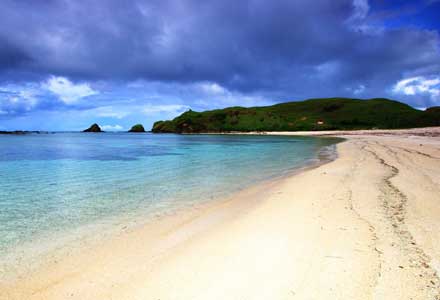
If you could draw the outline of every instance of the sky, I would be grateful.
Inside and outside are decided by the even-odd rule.
[[[419,109],[440,105],[440,0],[401,1],[379,0],[204,0],[92,0],[0,0],[0,130],[27,130],[72,131],[81,130],[96,122],[106,131],[128,130],[133,124],[142,123],[148,130],[155,121],[172,118],[189,109],[199,111],[230,106],[259,106],[318,97],[388,98],[401,101]]]

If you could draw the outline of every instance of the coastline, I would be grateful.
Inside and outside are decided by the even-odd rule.
[[[440,256],[439,183],[440,139],[425,137],[426,132],[383,131],[379,133],[331,133],[347,140],[337,145],[339,157],[334,161],[244,190],[229,199],[170,217],[122,234],[92,249],[56,261],[36,273],[0,288],[4,293],[0,299],[269,299],[311,298],[366,299],[373,297],[380,299],[402,298],[427,299],[439,297],[440,284],[438,276]]]
[[[181,208],[168,215],[158,216],[154,219],[137,224],[133,227],[124,226],[121,231],[108,232],[105,240],[88,241],[78,240],[79,245],[72,250],[62,248],[50,252],[38,261],[38,264],[30,266],[0,280],[0,299],[48,299],[48,293],[41,296],[31,290],[40,290],[41,286],[58,286],[59,277],[68,278],[98,261],[100,265],[103,257],[119,257],[126,258],[133,255],[141,255],[147,264],[154,265],[156,261],[168,256],[173,249],[183,243],[207,231],[240,217],[250,211],[265,199],[279,185],[293,176],[315,169],[336,159],[337,151],[331,152],[319,153],[319,159],[304,166],[290,170],[273,178],[268,178],[258,183],[238,191],[227,197],[198,203],[197,205]],[[62,299],[67,296],[72,297],[74,293],[72,295],[56,296],[52,299]],[[147,250],[146,254],[134,253],[138,250]],[[77,299],[83,299],[83,295]]]
[[[173,207],[163,211],[157,211],[118,216],[112,219],[104,219],[104,222],[88,224],[63,231],[63,235],[47,236],[27,242],[15,248],[0,259],[0,288],[7,287],[10,283],[22,280],[51,267],[55,261],[56,265],[66,257],[79,256],[82,252],[98,248],[103,245],[109,240],[113,240],[132,231],[151,227],[153,232],[162,230],[162,227],[173,226],[178,227],[177,223],[182,221],[186,222],[196,217],[202,212],[213,209],[227,202],[243,198],[241,195],[253,190],[262,190],[273,183],[309,169],[315,168],[336,158],[336,144],[338,139],[332,138],[335,142],[325,146],[321,146],[319,151],[314,152],[316,157],[305,160],[300,164],[289,167],[269,175],[267,174],[263,177],[250,183],[242,184],[237,188],[218,196],[207,195],[203,198],[193,198],[198,200],[181,206]]]
[[[239,132],[201,133],[204,134],[210,134],[217,135],[215,134],[234,135],[267,135],[290,136],[308,136],[331,137],[363,136],[367,135],[378,136],[385,136],[389,135],[398,136],[440,136],[440,127],[420,127],[422,128],[398,129],[376,129],[354,130],[333,130],[311,131],[259,131],[243,132]],[[190,135],[192,133],[185,133]]]

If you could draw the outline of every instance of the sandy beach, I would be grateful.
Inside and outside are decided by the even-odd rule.
[[[374,299],[440,299],[440,128],[390,131],[330,132],[320,134],[345,137],[346,141],[337,145],[338,158],[328,163],[285,178],[265,183],[245,190],[226,200],[174,215],[126,232],[81,252],[48,261],[42,268],[13,280],[0,283],[0,299],[159,299],[163,300],[182,299]]]

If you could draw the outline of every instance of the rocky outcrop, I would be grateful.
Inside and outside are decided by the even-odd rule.
[[[144,133],[145,131],[145,130],[142,124],[137,124],[133,126],[128,132],[137,133]]]
[[[99,125],[95,123],[96,124],[91,125],[88,129],[82,131],[85,132],[103,132],[99,126]]]

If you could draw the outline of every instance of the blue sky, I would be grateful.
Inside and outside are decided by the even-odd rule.
[[[440,1],[330,0],[265,1],[259,0],[164,1],[70,0],[37,1],[23,0],[0,0],[0,130],[81,130],[96,122],[106,130],[126,130],[136,123],[142,123],[149,129],[156,120],[173,118],[188,109],[202,110],[232,106],[255,106],[308,98],[341,96],[360,98],[385,97],[402,101],[420,109],[440,105]]]

